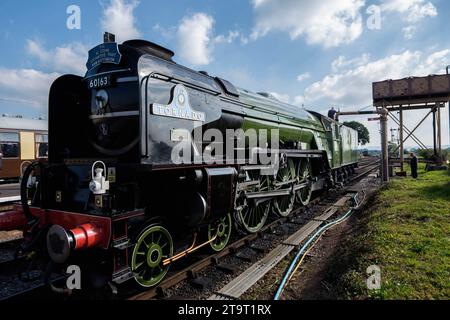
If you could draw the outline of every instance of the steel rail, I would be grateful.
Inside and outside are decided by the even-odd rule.
[[[290,217],[281,217],[265,226],[261,230],[254,234],[250,234],[237,240],[233,243],[229,245],[222,251],[211,255],[198,261],[182,270],[177,272],[163,280],[159,285],[144,292],[139,293],[128,298],[130,300],[148,300],[156,297],[165,290],[170,288],[183,281],[193,277],[197,273],[209,266],[214,265],[222,258],[234,253],[239,249],[250,245],[250,242],[262,237],[264,233],[273,228],[287,222],[294,216],[310,208],[319,204],[327,196],[333,193],[333,190],[329,190],[323,195],[312,200],[308,206],[295,208]],[[363,166],[357,169],[368,168],[362,172],[358,172],[356,176],[350,178],[348,182],[355,182],[379,167],[378,160]],[[10,298],[19,297],[22,295],[32,295],[32,291],[40,292],[44,285],[39,285],[38,287],[13,294]],[[13,260],[5,262],[4,266],[9,268],[12,264],[20,262],[23,259],[18,259],[15,261]]]
[[[259,238],[267,231],[289,220],[290,217],[282,217],[263,227],[261,230],[254,234],[250,234],[240,239],[229,245],[221,252],[211,255],[172,275],[163,280],[159,285],[144,292],[139,293],[128,298],[128,300],[148,300],[156,298],[168,289],[176,285],[185,280],[189,279],[207,267],[216,264],[219,259],[234,253],[239,249],[249,245],[250,242]],[[378,160],[366,166],[363,168],[370,167],[369,168],[349,179],[349,182],[356,182],[374,170],[379,168],[379,164],[376,164],[381,160]],[[330,193],[327,193],[311,201],[309,205],[305,207],[297,207],[291,214],[291,216],[298,214],[313,206],[318,205],[322,199]]]

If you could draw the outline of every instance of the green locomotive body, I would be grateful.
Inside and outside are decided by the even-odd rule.
[[[191,249],[209,245],[215,252],[225,249],[234,225],[251,234],[262,229],[271,213],[285,217],[291,215],[295,204],[308,205],[314,195],[346,181],[358,164],[357,132],[323,115],[281,102],[264,93],[253,93],[236,87],[228,81],[181,66],[172,60],[173,52],[147,41],[133,40],[120,44],[107,42],[91,50],[86,76],[64,75],[55,81],[50,89],[49,106],[49,162],[31,165],[25,172],[22,187],[22,209],[33,228],[27,237],[32,245],[44,244],[50,258],[60,266],[64,264],[86,264],[98,273],[107,274],[110,282],[121,283],[133,278],[143,287],[154,286],[164,278],[170,264],[189,253],[184,249],[186,242],[192,241]],[[27,197],[28,177],[33,175],[38,183],[34,185],[31,206]],[[254,138],[259,142],[263,132],[268,136],[265,144],[255,147],[250,140]],[[276,157],[275,166],[260,161],[264,154]],[[257,137],[241,136],[234,133],[254,131]],[[207,154],[213,159],[196,161],[197,156]],[[232,150],[231,160],[224,150],[228,145]],[[174,155],[182,155],[183,161],[174,162]],[[272,134],[279,134],[272,140]]]

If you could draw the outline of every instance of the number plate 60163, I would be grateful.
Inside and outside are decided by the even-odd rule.
[[[91,78],[87,80],[89,90],[90,89],[96,89],[106,87],[111,85],[111,76],[109,75],[105,75],[103,76],[99,76]]]

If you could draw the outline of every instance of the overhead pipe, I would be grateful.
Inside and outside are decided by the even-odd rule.
[[[337,116],[356,115],[368,115],[377,114],[380,112],[376,111],[362,111],[344,112],[340,112],[340,111],[336,113]]]

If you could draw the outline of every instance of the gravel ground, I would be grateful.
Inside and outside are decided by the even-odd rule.
[[[199,279],[204,281],[205,285],[202,289],[190,281],[184,281],[167,291],[167,299],[186,299],[199,300],[206,299],[219,290],[242,272],[250,267],[253,263],[238,258],[232,254],[219,260],[221,264],[231,265],[236,269],[233,274],[219,269],[215,266],[208,267],[198,274]],[[308,258],[304,266],[306,270],[294,279],[292,286],[287,289],[286,298],[291,299],[309,298],[307,294],[311,288],[317,289],[317,283],[320,279],[320,274],[311,273],[304,277],[305,273],[309,270],[321,270],[317,266],[323,265],[329,256],[328,252],[332,252],[333,246],[324,240],[320,242],[313,252],[314,257]],[[270,251],[312,218],[322,213],[324,207],[315,206],[293,217],[294,222],[276,226],[271,230],[267,230],[261,237],[251,242],[254,246],[266,248]],[[262,279],[242,297],[245,299],[271,299],[274,291],[289,261],[289,257],[282,261],[279,265]],[[0,300],[5,296],[31,288],[39,284],[40,280],[22,283],[16,276],[0,275]],[[183,259],[170,273],[176,272],[205,257],[206,253],[210,253],[205,250],[199,254]],[[251,256],[256,260],[263,258],[267,253],[263,253],[244,247],[236,253],[247,256]],[[0,243],[21,238],[22,232],[0,232]],[[378,184],[374,182],[376,178],[367,178],[358,183],[358,189],[378,188]],[[12,250],[3,250],[3,245],[0,254],[0,262],[10,259]],[[330,195],[321,201],[333,202],[340,197],[339,193]],[[330,238],[335,247],[339,242],[339,237],[325,237],[324,239]],[[242,236],[235,231],[232,236],[230,244]],[[340,226],[345,227],[349,222]]]
[[[191,280],[184,281],[166,291],[167,296],[166,299],[176,299],[203,300],[208,298],[213,294],[218,291],[241,273],[250,267],[255,262],[249,262],[238,258],[232,254],[221,259],[220,263],[232,265],[236,271],[232,274],[220,270],[214,266],[209,266],[197,275],[199,280],[204,283],[204,287],[199,287],[191,283]],[[255,261],[262,259],[269,251],[273,249],[292,234],[304,225],[309,222],[311,218],[322,214],[324,208],[319,206],[314,206],[307,209],[301,213],[292,217],[293,222],[275,226],[272,230],[268,230],[260,237],[251,242],[252,245],[268,249],[266,253],[258,252],[246,246],[235,253],[249,256],[253,256]],[[271,299],[270,294],[262,295],[254,294],[260,291],[262,292],[261,287],[273,287],[277,283],[273,277],[277,278],[277,274],[282,272],[283,261],[275,270],[264,277],[256,284],[255,288],[250,289],[248,294],[243,297],[246,299]],[[332,194],[324,198],[321,202],[333,203],[340,198],[340,193],[336,194]],[[232,239],[237,239],[236,234]]]
[[[331,258],[344,237],[351,236],[353,226],[357,217],[353,216],[341,224],[327,231],[321,239],[306,258],[302,266],[289,283],[282,296],[282,300],[310,300],[331,299],[336,298],[324,279],[326,276],[332,262]],[[292,254],[280,262],[271,272],[267,274],[249,290],[242,297],[243,300],[269,300],[273,299],[275,293],[287,268],[294,257]],[[360,181],[353,189],[363,190],[368,194],[375,192],[380,186],[379,180],[375,177],[369,177]],[[363,214],[362,211],[357,214]]]
[[[26,290],[29,290],[38,286],[43,283],[40,279],[40,271],[33,271],[27,274],[30,278],[36,279],[31,281],[21,281],[18,276],[19,275],[14,274],[4,275],[0,275],[0,301],[15,294],[18,294]]]
[[[0,231],[0,244],[16,240],[21,239],[23,235],[23,232],[21,231]],[[1,251],[0,253],[1,255]]]

